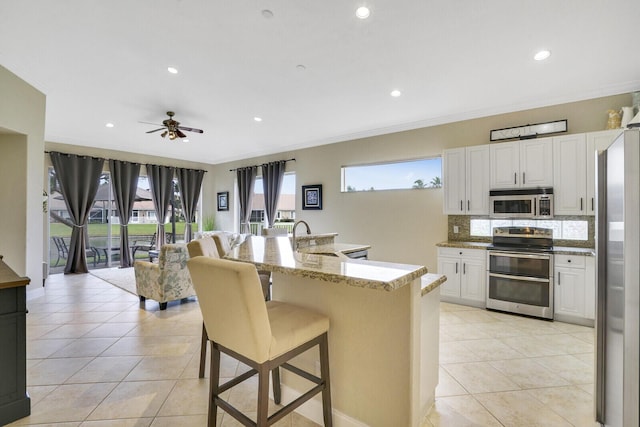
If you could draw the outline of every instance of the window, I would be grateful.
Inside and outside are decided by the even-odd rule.
[[[342,192],[349,192],[404,189],[439,188],[443,185],[441,179],[442,174],[441,157],[432,158],[355,166],[342,166]]]
[[[295,218],[295,196],[296,180],[295,172],[291,172],[284,175],[277,207],[276,221],[293,221]],[[264,211],[265,205],[263,185],[263,180],[261,176],[256,178],[254,189],[254,196],[252,200],[252,210],[250,222],[258,222],[262,223],[266,220]]]
[[[527,226],[547,228],[553,228],[553,239],[576,240],[588,240],[588,221],[577,221],[545,220],[500,220],[478,219],[471,219],[470,224],[470,235],[475,236],[492,236],[492,231],[494,227],[514,226]]]

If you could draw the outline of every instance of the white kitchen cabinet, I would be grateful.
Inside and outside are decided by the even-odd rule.
[[[519,141],[491,144],[490,149],[490,187],[493,189],[500,189],[515,188],[519,187],[519,182],[518,178],[519,172]]]
[[[554,316],[556,320],[592,326],[595,315],[595,257],[580,255],[555,255],[554,268]]]
[[[596,161],[595,152],[601,150],[605,149],[622,133],[622,129],[616,129],[597,132],[591,132],[586,134],[586,213],[589,215],[595,215],[596,176],[595,178],[596,168]]]
[[[520,141],[520,159],[521,187],[549,187],[553,185],[553,155],[552,138],[537,139]]]
[[[586,134],[576,134],[553,138],[554,178],[554,215],[587,215],[587,210],[586,146]]]
[[[490,144],[490,162],[491,166],[490,179],[490,189],[549,187],[553,185],[553,147],[551,138],[543,138],[541,139],[529,140]]]
[[[470,305],[484,308],[486,304],[486,250],[482,249],[447,248],[442,247],[438,249],[438,273],[446,275],[447,281],[440,287],[441,301]]]
[[[621,130],[611,130],[607,131],[553,137],[554,178],[554,215],[595,215],[595,177],[596,161],[595,154],[596,150],[604,150],[620,134]]]
[[[468,214],[479,215],[489,215],[489,145],[482,145],[445,150],[443,154],[443,165],[444,213],[454,215]]]

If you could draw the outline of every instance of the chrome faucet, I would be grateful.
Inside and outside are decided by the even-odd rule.
[[[299,224],[302,223],[306,226],[306,234],[308,235],[312,234],[309,226],[307,222],[303,220],[298,220],[300,221],[295,222],[292,229],[292,249],[297,252],[298,246],[296,239],[296,229]]]

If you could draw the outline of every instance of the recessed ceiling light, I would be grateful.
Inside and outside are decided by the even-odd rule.
[[[189,139],[184,139],[181,141],[185,142],[189,142]]]
[[[267,19],[269,19],[273,18],[274,15],[272,11],[267,9],[261,11],[262,15],[262,16]]]
[[[546,59],[550,57],[551,53],[550,51],[546,50],[541,50],[534,55],[534,59],[537,61],[541,61]]]
[[[114,124],[109,122],[110,123],[106,123],[105,126],[108,128],[113,128],[114,126]]]
[[[356,16],[360,19],[365,19],[369,17],[370,15],[370,9],[364,6],[360,6],[362,7],[357,8],[356,12]]]
[[[167,69],[169,73],[173,74],[177,74],[178,72],[178,70],[176,68],[172,67],[168,67]]]
[[[401,96],[402,92],[398,90],[395,90],[391,91],[390,95],[393,97],[397,97]]]
[[[254,117],[254,121],[259,122],[261,122],[263,119],[260,117]]]

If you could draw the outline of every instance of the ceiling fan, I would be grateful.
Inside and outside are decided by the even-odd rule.
[[[203,130],[184,126],[180,126],[180,122],[173,120],[174,112],[168,111],[166,114],[170,117],[162,122],[163,127],[145,132],[148,133],[153,133],[162,130],[161,136],[164,138],[168,136],[171,141],[177,138],[185,138],[186,136],[182,131],[186,131],[199,133],[201,134],[205,132]],[[148,123],[151,124],[156,124],[154,123]],[[159,124],[156,125],[160,126]]]

